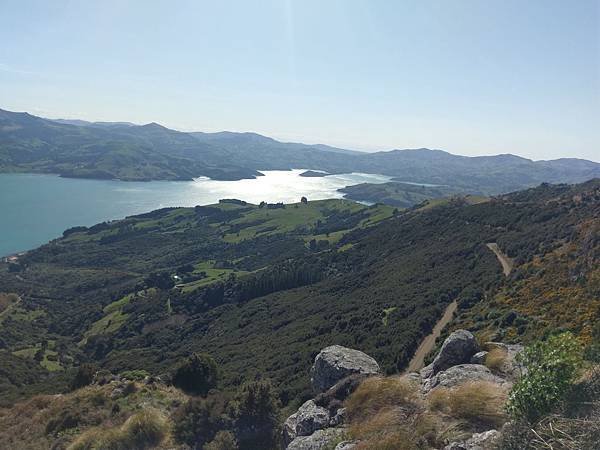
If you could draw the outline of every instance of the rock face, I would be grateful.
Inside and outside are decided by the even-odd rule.
[[[371,357],[360,351],[343,347],[338,345],[334,345],[324,349],[316,356],[314,364],[311,371],[311,382],[314,390],[318,393],[322,392],[330,388],[340,380],[352,374],[356,373],[372,375],[380,373],[380,368],[377,362]]]
[[[450,335],[444,342],[438,354],[431,365],[431,376],[436,374],[453,366],[470,362],[472,356],[481,350],[474,336],[469,331],[463,330],[457,330]]]
[[[286,444],[291,442],[299,436],[308,436],[321,429],[328,427],[330,422],[330,415],[327,409],[317,406],[313,400],[308,400],[293,414],[284,422],[284,440]]]
[[[321,450],[329,446],[343,435],[344,430],[340,428],[326,428],[328,429],[319,430],[308,436],[300,436],[295,439],[287,446],[287,450]]]
[[[422,392],[426,393],[439,386],[447,388],[452,388],[467,382],[478,381],[486,381],[502,385],[508,384],[506,380],[493,374],[487,367],[477,364],[459,364],[439,373],[428,379],[424,380],[422,387]]]

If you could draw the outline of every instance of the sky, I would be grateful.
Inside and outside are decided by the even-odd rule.
[[[428,147],[468,156],[513,153],[537,160],[576,157],[600,161],[600,1],[500,0],[393,1],[381,0],[150,1],[0,0],[0,108],[48,117],[142,123],[155,122],[184,131],[253,131],[287,141],[327,144],[366,151]]]

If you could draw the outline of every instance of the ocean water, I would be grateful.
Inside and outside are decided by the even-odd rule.
[[[93,180],[61,178],[54,175],[26,174],[0,174],[0,256],[31,249],[60,236],[65,229],[79,225],[89,226],[107,220],[118,219],[164,207],[205,205],[215,203],[224,198],[236,198],[253,203],[268,202],[298,202],[303,195],[310,200],[344,197],[338,190],[343,187],[367,182],[372,183],[388,182],[390,178],[382,175],[354,173],[319,177],[302,177],[298,175],[307,169],[299,169],[288,171],[263,171],[265,176],[250,180],[220,181],[202,178],[187,182],[177,181],[130,182],[111,180]]]

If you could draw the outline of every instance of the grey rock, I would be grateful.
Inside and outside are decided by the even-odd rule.
[[[421,369],[419,372],[420,375],[422,379],[426,379],[431,377],[432,375],[433,377],[433,364],[429,364]]]
[[[317,406],[313,400],[308,400],[293,414],[285,421],[283,428],[284,441],[288,443],[300,436],[308,436],[317,430],[323,429],[328,427],[330,422],[330,415],[327,409]]]
[[[484,351],[480,351],[471,357],[470,363],[473,364],[479,364],[483,365],[485,362],[486,355],[490,352]]]
[[[116,399],[124,396],[124,389],[120,387],[116,387],[118,388],[113,389],[110,395],[111,400],[112,399]]]
[[[360,351],[343,347],[338,345],[333,345],[322,350],[316,357],[311,372],[311,382],[314,390],[319,393],[324,391],[330,388],[340,380],[352,374],[357,373],[372,375],[380,373],[380,368],[377,362],[371,357]]]
[[[333,427],[341,425],[345,423],[346,417],[346,408],[339,408],[336,412],[331,418],[329,422],[329,426]]]
[[[503,386],[509,384],[509,381],[495,375],[485,366],[476,364],[461,364],[450,368],[435,375],[424,382],[421,388],[424,394],[439,386],[449,388],[455,387],[467,382],[478,381],[485,381],[495,383]]]
[[[287,450],[322,450],[343,436],[345,430],[341,428],[326,428],[328,429],[318,430],[309,436],[300,436],[295,439],[287,446]]]
[[[456,365],[468,363],[473,355],[481,350],[474,336],[468,330],[457,330],[450,335],[444,342],[438,354],[432,363],[433,375]]]
[[[345,441],[341,442],[336,446],[334,450],[350,450],[354,448],[358,445],[359,441]]]
[[[471,438],[463,442],[454,442],[444,447],[444,450],[487,450],[492,449],[499,440],[501,433],[496,430],[489,430],[485,432],[473,434]]]

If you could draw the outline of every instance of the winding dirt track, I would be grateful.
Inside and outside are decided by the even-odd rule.
[[[512,269],[514,264],[512,259],[502,252],[496,243],[487,243],[486,245],[489,249],[493,251],[502,266],[504,275],[507,276],[509,275]]]
[[[457,307],[457,302],[454,301],[448,305],[443,315],[433,328],[432,333],[423,340],[415,352],[407,368],[407,372],[414,372],[420,370],[424,365],[424,359],[429,352],[434,348],[436,339],[438,338],[442,330],[452,319]]]

